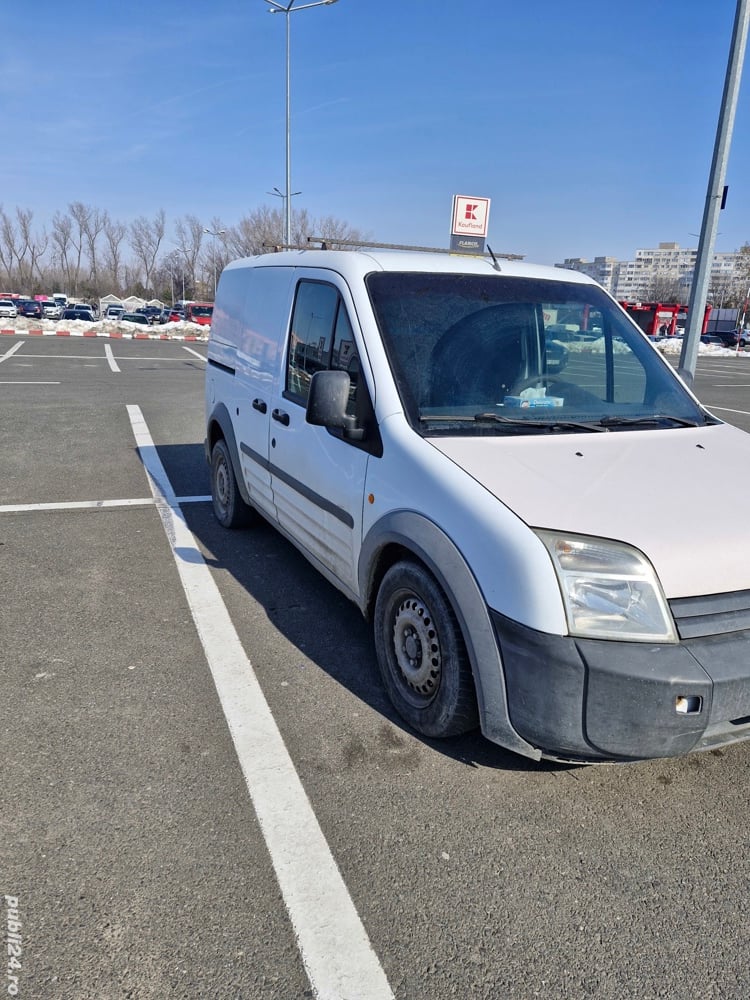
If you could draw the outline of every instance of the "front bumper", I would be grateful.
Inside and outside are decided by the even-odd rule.
[[[750,623],[734,614],[731,631],[720,631],[724,624],[731,624],[723,613],[711,615],[695,614],[695,605],[688,616],[675,618],[682,637],[678,645],[580,639],[537,632],[492,611],[492,617],[503,661],[510,720],[517,733],[549,757],[580,760],[629,760],[677,756],[750,738]],[[705,610],[705,599],[697,610]]]

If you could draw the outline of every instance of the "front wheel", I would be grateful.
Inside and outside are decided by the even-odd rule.
[[[449,737],[473,730],[478,724],[477,701],[466,647],[452,607],[435,579],[420,565],[411,561],[403,561],[393,565],[385,574],[377,594],[374,618],[374,633],[377,659],[385,688],[398,714],[415,729],[428,737]]]
[[[213,508],[216,518],[223,527],[233,529],[247,526],[252,519],[252,510],[245,502],[240,493],[228,448],[224,439],[219,439],[214,446],[211,455],[211,485]]]

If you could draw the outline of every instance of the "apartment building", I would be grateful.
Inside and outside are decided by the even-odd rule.
[[[652,300],[688,302],[698,250],[685,248],[674,242],[663,242],[656,248],[637,250],[633,261],[620,261],[611,257],[595,257],[592,262],[581,258],[568,258],[557,266],[582,271],[596,280],[619,301],[635,301]],[[709,288],[714,299],[728,298],[739,277],[739,253],[714,253]]]

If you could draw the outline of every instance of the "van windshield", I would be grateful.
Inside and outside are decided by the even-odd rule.
[[[409,272],[375,272],[367,276],[368,291],[406,413],[413,426],[424,435],[522,433],[694,426],[717,422],[692,399],[673,372],[633,324],[597,285],[523,277]]]

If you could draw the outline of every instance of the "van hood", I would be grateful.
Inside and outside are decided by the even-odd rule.
[[[651,429],[603,433],[430,439],[430,443],[473,477],[530,526],[619,540],[635,546],[652,561],[668,599],[750,589],[750,534],[746,526],[750,489],[750,436],[728,424],[700,428]]]

